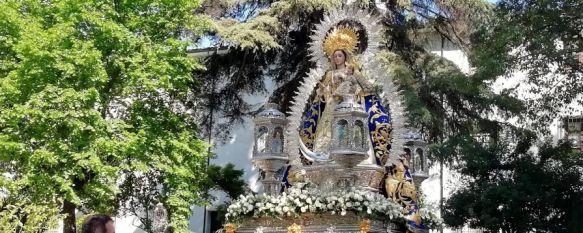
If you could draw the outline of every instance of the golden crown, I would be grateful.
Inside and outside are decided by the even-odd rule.
[[[351,53],[356,49],[359,42],[359,36],[357,32],[351,28],[342,26],[336,28],[331,32],[327,36],[324,42],[324,50],[327,56],[331,56],[335,51],[341,49]]]

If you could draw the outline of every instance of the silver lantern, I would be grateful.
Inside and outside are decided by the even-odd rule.
[[[280,182],[277,178],[277,172],[284,167],[288,160],[287,156],[284,153],[284,130],[287,123],[285,115],[277,109],[277,104],[270,103],[265,105],[263,110],[255,116],[254,122],[255,126],[253,155],[252,162],[266,174],[262,179],[262,182],[264,186],[264,192],[270,194],[279,194]]]
[[[428,178],[428,170],[427,147],[427,143],[424,137],[421,133],[411,130],[406,134],[404,136],[406,141],[405,146],[407,157],[410,167],[415,185],[418,186],[426,179]]]
[[[354,101],[354,95],[345,95],[342,102],[337,105],[333,114],[332,137],[332,141],[330,151],[330,158],[343,168],[347,170],[347,175],[343,180],[341,185],[346,186],[350,186],[354,177],[350,176],[351,169],[367,158],[369,147],[369,136],[368,128],[366,124],[368,116],[363,107]]]

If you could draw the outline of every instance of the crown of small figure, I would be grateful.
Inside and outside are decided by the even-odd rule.
[[[331,56],[337,50],[345,50],[346,52],[353,53],[356,49],[359,42],[359,36],[357,32],[351,28],[343,26],[341,26],[334,29],[333,31],[329,33],[324,42],[324,50],[327,56]]]

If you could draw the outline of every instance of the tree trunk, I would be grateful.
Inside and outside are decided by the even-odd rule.
[[[76,208],[75,204],[74,204],[69,201],[65,200],[63,204],[63,208],[62,213],[65,214],[63,233],[76,233],[76,219],[75,212]]]

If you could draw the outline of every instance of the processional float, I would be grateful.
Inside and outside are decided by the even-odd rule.
[[[339,9],[329,13],[314,30],[309,48],[311,59],[316,65],[305,77],[294,99],[288,116],[279,111],[275,104],[267,104],[255,118],[255,141],[252,161],[262,172],[263,193],[245,195],[233,201],[227,210],[225,232],[425,232],[437,222],[432,214],[420,208],[415,182],[419,183],[427,177],[423,167],[413,174],[410,166],[411,154],[403,151],[411,151],[411,145],[424,149],[424,142],[418,135],[410,132],[405,127],[405,113],[399,88],[387,74],[378,56],[383,27],[378,18],[362,10],[354,9]]]

